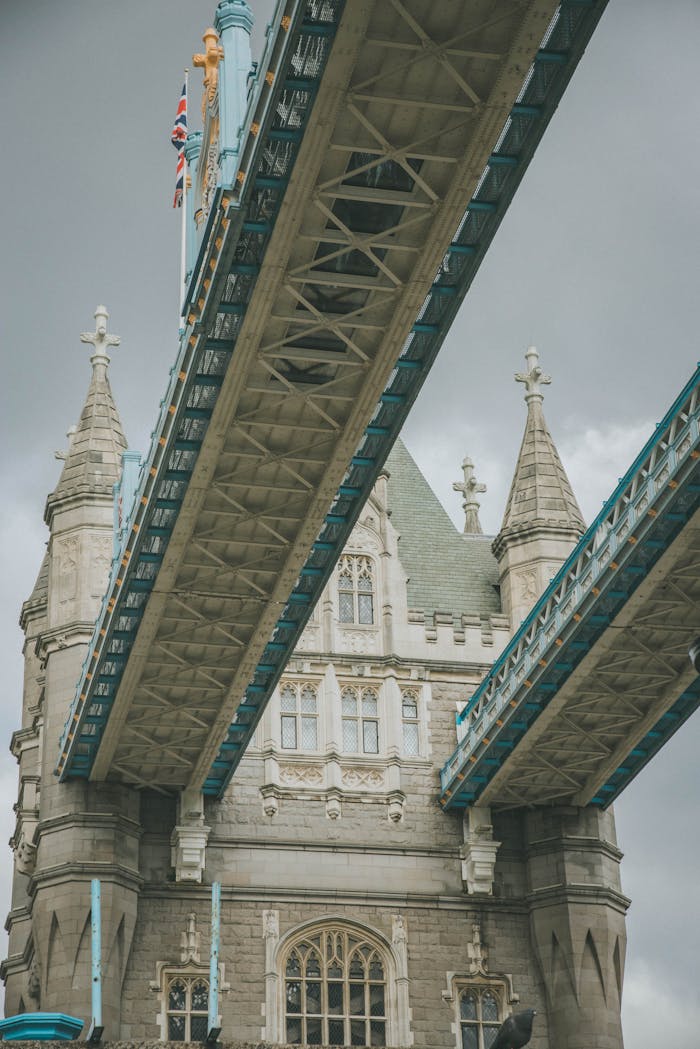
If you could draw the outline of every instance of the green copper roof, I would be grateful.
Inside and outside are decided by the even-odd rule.
[[[392,514],[391,520],[399,535],[399,557],[408,577],[408,605],[410,609],[421,610],[431,617],[436,612],[451,612],[457,617],[463,614],[498,615],[501,611],[498,583],[498,567],[491,550],[492,537],[462,534],[456,528],[403,443],[399,438],[387,459],[386,465],[390,475],[388,483],[388,501]]]

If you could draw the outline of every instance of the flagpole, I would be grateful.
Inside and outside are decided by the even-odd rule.
[[[187,210],[186,202],[187,188],[187,174],[188,166],[183,144],[183,157],[184,161],[183,178],[183,190],[181,204],[181,245],[180,268],[180,320],[179,325],[181,332],[185,329],[184,316],[184,307],[186,272],[186,232]],[[189,71],[186,67],[185,72],[185,98],[187,107],[188,95],[188,79]]]

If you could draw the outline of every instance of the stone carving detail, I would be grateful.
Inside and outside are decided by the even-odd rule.
[[[112,543],[110,538],[106,536],[95,540],[90,567],[90,593],[93,598],[101,598],[105,592],[107,586],[109,570],[111,565],[111,559]]]
[[[279,939],[279,912],[275,910],[264,910],[263,915],[264,930],[263,934],[265,939],[271,938],[277,940]]]
[[[296,645],[296,650],[317,651],[320,646],[320,631],[318,626],[307,626]]]
[[[30,876],[33,872],[35,867],[36,853],[36,847],[33,842],[35,824],[31,824],[28,828],[23,828],[18,842],[16,848],[15,856],[17,868],[20,872]]]
[[[336,791],[331,791],[328,795],[326,802],[326,815],[330,820],[335,821],[341,818],[342,814],[342,807],[340,794]]]
[[[344,638],[350,650],[354,654],[363,654],[368,652],[372,639],[370,635],[363,631],[347,630],[344,630]]]
[[[202,221],[205,221],[209,214],[217,184],[219,171],[218,162],[219,147],[218,143],[218,128],[215,129],[217,133],[212,135],[212,140],[206,153],[206,159],[202,192],[201,204],[202,210]]]
[[[486,975],[488,967],[487,964],[487,951],[481,940],[481,929],[478,921],[472,925],[472,941],[467,944],[467,952],[469,959],[469,969],[470,975]]]
[[[324,780],[323,769],[321,766],[301,765],[279,765],[279,776],[280,782],[286,785],[317,786],[322,785]]]
[[[196,928],[196,916],[193,912],[188,915],[186,928],[181,935],[181,962],[184,964],[190,962],[201,964],[200,947],[200,934]]]
[[[527,569],[519,572],[516,576],[516,583],[521,602],[526,603],[532,603],[538,595],[537,588],[537,572],[533,569]]]
[[[493,828],[491,824],[490,809],[485,806],[476,806],[467,810],[464,823],[465,841],[460,851],[462,863],[462,878],[464,891],[470,894],[477,893],[492,895],[496,855],[501,843],[493,840]]]
[[[342,782],[343,786],[353,789],[357,789],[365,787],[379,788],[383,786],[384,782],[384,775],[382,771],[373,767],[368,768],[352,767],[343,771],[342,778]]]
[[[60,601],[60,605],[66,605],[75,601],[77,594],[77,571],[80,549],[79,538],[72,536],[58,544],[56,552]]]

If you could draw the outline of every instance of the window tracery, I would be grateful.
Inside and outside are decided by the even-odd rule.
[[[359,687],[347,685],[341,689],[342,744],[344,753],[379,754],[379,699],[377,690],[373,687]]]
[[[502,997],[495,986],[476,984],[462,988],[459,992],[460,1049],[489,1049],[495,1039],[503,1018]]]
[[[188,1042],[193,1041],[205,1041],[207,1034],[209,999],[209,981],[201,975],[187,976],[178,974],[170,976],[167,981],[166,1015],[167,1025],[167,1040]]]
[[[401,689],[402,717],[402,745],[404,755],[411,757],[418,756],[420,752],[419,707],[419,699],[418,692],[413,689]]]
[[[308,682],[291,682],[287,681],[280,684],[280,719],[281,747],[286,749],[318,750],[318,699],[316,687]]]
[[[339,559],[337,572],[338,590],[338,614],[340,623],[366,625],[374,625],[374,599],[375,587],[373,563],[367,556],[345,554]]]
[[[336,926],[327,926],[294,941],[284,958],[285,1041],[290,1044],[355,1046],[386,1046],[387,1040],[387,961],[378,945],[358,932]]]

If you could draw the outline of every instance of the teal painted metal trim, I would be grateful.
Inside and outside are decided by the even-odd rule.
[[[213,881],[211,896],[211,932],[210,949],[209,1002],[207,1042],[215,1042],[221,1030],[221,1016],[219,1012],[219,965],[221,922],[221,884]]]
[[[102,968],[101,945],[101,888],[99,879],[91,879],[91,998],[92,1016],[91,1035],[92,1039],[99,1028],[100,1037],[103,1029],[102,1020]]]
[[[700,504],[700,369],[699,365],[599,513],[457,719],[458,724],[468,723],[469,731],[441,772],[441,803],[445,809],[473,803],[481,792],[480,770],[494,754],[500,767],[507,759],[507,753],[496,754],[505,741],[512,750],[550,699],[556,693]],[[679,726],[665,715],[638,754],[620,768],[595,801],[607,807]],[[677,701],[678,713],[684,721],[698,704],[700,689],[691,688]],[[495,728],[496,714],[504,724]],[[505,701],[517,704],[509,712]],[[653,469],[647,467],[657,451]],[[525,712],[525,719],[513,720]]]
[[[13,1016],[0,1021],[0,1038],[4,1041],[17,1041],[34,1040],[40,1041],[59,1040],[73,1040],[79,1035],[84,1025],[81,1019],[63,1013],[33,1012]]]

